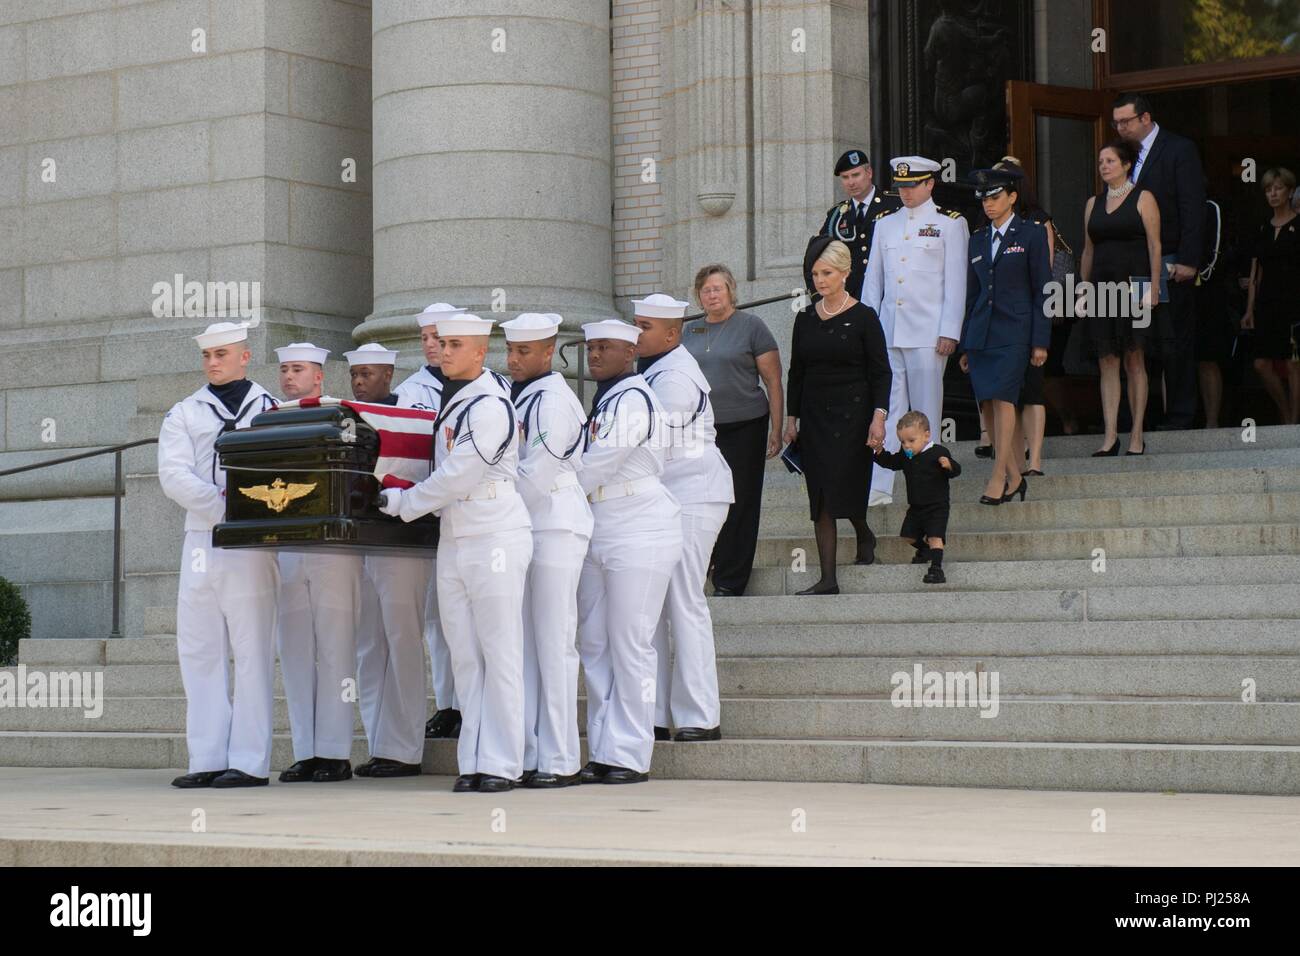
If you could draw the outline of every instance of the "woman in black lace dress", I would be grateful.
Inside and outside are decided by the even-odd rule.
[[[1247,309],[1241,327],[1254,333],[1254,368],[1279,411],[1281,422],[1294,425],[1300,415],[1300,312],[1300,218],[1290,207],[1289,199],[1296,182],[1294,175],[1285,168],[1267,169],[1262,178],[1264,193],[1274,215],[1266,222],[1261,224],[1253,247]]]
[[[1159,210],[1153,195],[1129,181],[1136,158],[1135,146],[1118,139],[1099,150],[1098,168],[1106,189],[1089,199],[1085,210],[1085,245],[1082,257],[1080,294],[1085,294],[1091,283],[1092,307],[1079,310],[1088,317],[1088,331],[1099,362],[1101,395],[1105,429],[1102,446],[1093,457],[1118,455],[1117,421],[1120,397],[1120,364],[1123,359],[1132,424],[1127,455],[1144,454],[1143,421],[1149,389],[1143,349],[1153,339],[1161,273],[1160,227]],[[1141,310],[1130,294],[1133,277],[1154,277],[1143,294]]]

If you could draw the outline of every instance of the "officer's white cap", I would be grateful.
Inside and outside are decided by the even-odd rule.
[[[663,319],[679,319],[684,317],[686,311],[689,306],[689,302],[679,301],[668,295],[659,293],[654,293],[642,299],[636,299],[632,300],[635,315],[642,318]]]
[[[920,182],[930,177],[941,169],[940,163],[924,157],[916,156],[893,157],[890,162],[892,179],[897,183],[904,184],[912,184]]]
[[[641,331],[637,326],[615,319],[608,319],[597,322],[584,324],[583,330],[586,341],[601,339],[614,339],[626,341],[635,344],[639,337]]]
[[[208,326],[204,332],[193,337],[201,349],[214,348],[220,346],[232,344],[247,340],[247,330],[251,324],[246,322],[235,323],[229,322],[220,322]]]
[[[489,336],[496,320],[482,318],[473,314],[463,313],[447,318],[437,318],[437,330],[440,338],[472,336]]]
[[[396,351],[388,349],[377,343],[367,343],[354,350],[344,353],[350,367],[358,365],[394,365],[398,354]]]
[[[327,349],[315,346],[310,343],[292,343],[289,345],[275,349],[278,359],[280,363],[297,362],[310,362],[323,365],[329,353]]]
[[[542,340],[554,337],[558,332],[562,318],[558,314],[522,313],[515,318],[501,325],[508,342],[521,342]]]
[[[421,328],[438,324],[440,320],[454,316],[466,314],[467,309],[440,302],[429,304],[417,317],[418,324]]]

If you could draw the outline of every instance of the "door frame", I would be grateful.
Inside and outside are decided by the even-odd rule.
[[[1044,116],[1093,122],[1095,152],[1109,139],[1111,104],[1116,94],[1112,90],[1071,87],[1012,80],[1007,83],[1006,95],[1009,132],[1009,152],[1019,158],[1030,188],[1037,193],[1037,117]]]

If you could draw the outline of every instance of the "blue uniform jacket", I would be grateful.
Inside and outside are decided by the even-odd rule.
[[[999,348],[1028,342],[1031,348],[1048,348],[1052,326],[1045,312],[1046,298],[1045,285],[1052,280],[1046,228],[1014,214],[1008,225],[995,258],[990,259],[991,226],[987,224],[973,233],[969,241],[966,313],[959,349],[965,351]]]

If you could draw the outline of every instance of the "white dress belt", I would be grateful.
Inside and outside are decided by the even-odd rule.
[[[467,494],[459,499],[463,501],[493,499],[505,496],[514,492],[514,482],[510,480],[492,480],[481,483]]]
[[[579,481],[577,473],[573,471],[565,471],[557,474],[550,490],[553,493],[569,487],[578,485]]]
[[[636,479],[599,486],[587,495],[589,502],[594,503],[609,499],[631,496],[652,489],[661,484],[659,477],[654,474]]]

